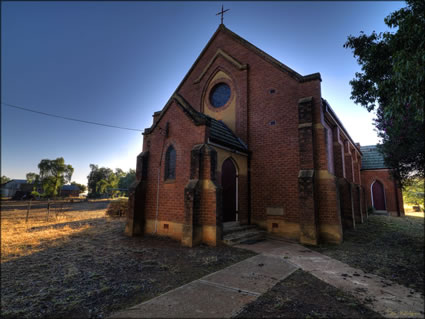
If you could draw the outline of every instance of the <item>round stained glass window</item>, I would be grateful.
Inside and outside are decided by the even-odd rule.
[[[227,103],[230,98],[231,92],[230,86],[225,83],[220,83],[216,85],[215,85],[211,91],[210,96],[210,101],[211,105],[217,108],[221,107]]]

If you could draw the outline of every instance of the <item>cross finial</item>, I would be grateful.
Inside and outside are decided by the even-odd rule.
[[[222,4],[222,8],[221,11],[216,14],[217,15],[221,15],[221,24],[223,24],[223,17],[224,13],[230,10],[231,9],[222,10],[224,9]]]

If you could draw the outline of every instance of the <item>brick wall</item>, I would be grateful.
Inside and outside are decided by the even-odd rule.
[[[149,151],[149,164],[147,170],[147,180],[145,210],[145,219],[156,220],[158,181],[158,171],[160,160],[162,155],[160,170],[159,187],[159,193],[158,220],[165,220],[179,223],[183,223],[184,199],[184,189],[190,177],[190,152],[195,144],[204,144],[206,128],[205,126],[196,126],[180,108],[175,101],[172,101],[167,111],[151,134],[145,136],[143,146],[143,151]],[[164,180],[164,173],[165,155],[167,148],[172,144],[176,151],[176,176],[175,180]],[[169,132],[168,137],[164,137],[159,128],[165,128],[166,122],[169,122]]]
[[[302,81],[290,71],[286,72],[265,60],[265,58],[249,49],[243,42],[236,40],[225,30],[219,29],[176,91],[197,110],[202,112],[211,87],[210,82],[219,71],[229,79],[231,88],[236,97],[234,128],[236,134],[248,145],[251,155],[246,175],[239,175],[239,209],[242,222],[247,223],[250,211],[251,221],[265,227],[267,223],[267,209],[272,208],[282,209],[284,215],[279,217],[292,227],[291,237],[298,231],[297,225],[308,224],[319,231],[321,236],[327,240],[337,242],[342,239],[341,218],[346,227],[355,227],[355,215],[360,223],[364,201],[354,183],[359,184],[361,160],[357,151],[332,121],[326,124],[321,97],[320,79]],[[170,122],[170,133],[166,140],[157,128],[146,137],[143,150],[149,152],[145,209],[146,219],[155,219],[158,165],[164,143],[163,157],[168,146],[173,145],[177,154],[176,180],[164,182],[164,169],[162,164],[160,175],[159,220],[167,220],[177,223],[185,223],[185,189],[190,178],[190,155],[193,146],[207,143],[208,127],[196,125],[187,117],[177,104],[173,102],[158,125],[165,128],[165,123]],[[199,196],[198,206],[190,208],[198,211],[191,223],[195,225],[217,226],[217,199],[221,195],[213,188],[195,185],[191,188],[194,192],[186,196]],[[298,102],[304,98],[310,98],[309,121],[301,122]],[[202,170],[199,179],[220,187],[220,179],[210,176],[210,170]],[[307,216],[301,212],[303,205],[315,213]],[[203,164],[211,167],[210,158],[204,157]],[[313,171],[310,175],[304,175],[299,179],[300,171]],[[310,195],[304,194],[300,197],[301,191],[311,191]],[[248,179],[250,179],[250,193],[248,193]],[[304,127],[300,130],[300,124],[310,124]],[[198,187],[203,191],[195,192]]]
[[[402,194],[401,189],[395,187],[394,182],[390,174],[390,169],[381,169],[379,170],[365,170],[361,171],[361,179],[362,185],[365,190],[365,195],[368,209],[372,207],[371,192],[371,185],[375,180],[379,180],[383,185],[385,194],[386,208],[389,213],[394,216],[404,216],[404,212]],[[398,206],[397,204],[397,200],[396,195],[398,198]]]

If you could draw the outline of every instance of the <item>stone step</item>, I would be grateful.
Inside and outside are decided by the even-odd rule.
[[[223,227],[224,229],[240,226],[240,222],[238,221],[231,221],[229,222],[223,222]]]
[[[374,209],[373,214],[378,215],[388,215],[386,216],[390,215],[388,213],[388,211],[384,210],[375,210]]]
[[[224,228],[223,231],[223,235],[225,236],[229,234],[241,231],[243,231],[256,228],[258,226],[254,225],[237,225],[239,226],[228,227]]]
[[[256,241],[264,239],[265,237],[266,232],[256,228],[254,229],[250,229],[231,233],[223,237],[223,242],[228,245],[234,245],[239,244],[243,242],[250,241]]]

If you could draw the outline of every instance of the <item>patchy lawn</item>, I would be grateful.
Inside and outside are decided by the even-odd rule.
[[[1,249],[1,318],[59,318],[102,318],[116,311],[124,309],[244,259],[253,255],[252,252],[225,246],[215,247],[201,246],[194,248],[183,248],[179,242],[164,238],[149,237],[137,238],[126,237],[123,232],[125,221],[121,219],[109,219],[104,217],[104,210],[70,211],[55,218],[54,213],[47,222],[45,212],[40,213],[42,218],[30,219],[27,225],[24,218],[2,218]]]
[[[385,216],[371,215],[364,224],[357,225],[356,230],[348,230],[344,231],[344,242],[340,245],[321,245],[317,247],[309,247],[309,248],[341,261],[349,265],[380,276],[416,290],[424,295],[424,219],[422,213],[422,217],[407,216],[402,218]]]
[[[238,314],[236,318],[376,318],[381,316],[363,305],[352,296],[318,279],[307,272],[298,270],[287,278],[276,285],[270,290],[253,302],[249,304]]]

